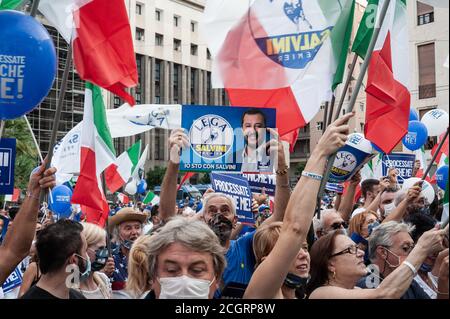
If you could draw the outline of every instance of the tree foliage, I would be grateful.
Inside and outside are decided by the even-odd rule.
[[[146,175],[146,181],[149,189],[154,189],[155,186],[158,186],[162,184],[163,178],[166,171],[166,168],[158,166],[157,166],[153,169],[148,171]]]

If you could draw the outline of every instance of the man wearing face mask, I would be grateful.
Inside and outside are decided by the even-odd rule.
[[[65,219],[52,224],[40,231],[37,237],[36,248],[39,259],[39,267],[42,274],[40,280],[23,295],[21,299],[86,299],[82,294],[70,287],[76,285],[89,276],[91,265],[89,257],[87,253],[87,242],[82,232],[83,228],[80,223]]]
[[[138,237],[142,235],[143,225],[146,219],[146,215],[130,207],[126,207],[119,210],[114,216],[109,217],[108,224],[111,233],[116,246],[112,253],[115,264],[115,270],[112,276],[112,288],[115,299],[129,298],[129,296],[124,293],[125,284],[128,277],[128,270],[127,268],[129,252],[133,243]]]
[[[231,283],[236,283],[242,285],[247,285],[253,273],[255,262],[252,246],[254,231],[248,233],[236,240],[231,240],[232,230],[236,227],[238,219],[236,213],[236,206],[233,200],[225,194],[219,193],[213,193],[207,195],[204,200],[201,219],[215,232],[221,244],[226,250],[226,254],[227,266],[222,277],[222,282],[224,287]],[[160,205],[160,216],[162,221],[166,222],[175,215],[173,208],[176,202],[177,188],[177,177],[179,169],[179,156],[181,149],[186,149],[189,145],[189,139],[183,129],[177,129],[172,131],[169,141],[169,147],[170,159],[161,188]],[[278,156],[275,201],[275,206],[273,214],[263,223],[270,223],[283,220],[284,213],[289,199],[290,193],[288,170],[284,154],[284,150],[281,142],[274,140],[270,142]],[[219,297],[218,293],[215,297]]]
[[[405,218],[403,217],[410,215],[410,214],[421,213],[424,208],[426,208],[425,202],[425,198],[421,194],[422,189],[421,186],[421,182],[417,182],[413,187],[409,188],[405,196],[405,193],[399,192],[396,195],[394,202],[386,205],[383,208],[386,212],[386,206],[390,209],[389,214],[384,213],[384,218],[383,222],[394,221],[400,222]],[[389,195],[384,197],[386,202],[389,200]],[[381,206],[380,204],[380,212],[381,210]],[[392,206],[394,207],[392,210]]]
[[[383,192],[382,193],[380,199],[380,204],[378,208],[379,214],[382,220],[383,220],[392,213],[392,212],[396,207],[394,201],[397,193],[397,189],[395,188],[389,187]]]
[[[415,246],[412,238],[410,234],[414,228],[406,224],[392,221],[382,224],[374,229],[369,239],[369,256],[372,263],[378,267],[379,271],[368,276],[378,276],[374,282],[380,282],[390,274],[405,261],[408,256]],[[412,281],[410,286],[401,299],[429,299],[429,297],[416,281]],[[427,232],[419,239],[420,243],[416,247],[425,247],[425,249],[431,249],[432,245],[430,244],[433,239],[431,233]],[[378,288],[368,286],[373,282],[365,277],[358,282],[358,286],[362,288]],[[423,254],[425,260],[426,256],[435,252],[433,251],[425,251]]]

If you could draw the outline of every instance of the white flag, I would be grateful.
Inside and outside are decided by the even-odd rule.
[[[158,105],[154,104],[144,105],[137,105],[130,107],[127,103],[118,108],[107,110],[107,119],[111,134],[113,138],[131,136],[145,132],[155,128],[160,128],[172,130],[181,127],[181,105]]]

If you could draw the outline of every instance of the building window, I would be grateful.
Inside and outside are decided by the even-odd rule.
[[[162,61],[160,60],[155,60],[155,103],[158,104],[161,102],[161,84],[160,79],[161,81],[161,75]]]
[[[179,26],[180,22],[180,17],[175,15],[173,18],[174,26],[177,27]]]
[[[325,109],[325,104],[324,103],[320,105],[320,108],[321,110]]]
[[[208,48],[207,51],[207,59],[210,60],[211,60],[211,54]]]
[[[191,94],[191,104],[195,104],[196,98],[196,84],[197,74],[198,70],[193,68],[191,68],[190,90]]]
[[[145,30],[140,28],[136,28],[136,40],[139,41],[144,41]]]
[[[114,100],[113,104],[114,102],[114,107],[116,108],[121,106],[121,100],[118,96],[114,96]]]
[[[173,45],[174,47],[174,51],[181,51],[181,40],[177,39],[174,39]]]
[[[417,2],[417,22],[418,26],[428,24],[434,22],[434,8],[431,6],[418,1]]]
[[[198,46],[194,44],[191,44],[191,55],[196,56],[198,55]]]
[[[155,12],[155,17],[156,21],[161,21],[162,17],[162,11],[158,9],[156,9]]]
[[[191,32],[195,32],[196,31],[196,27],[197,23],[193,21],[191,21]]]
[[[160,34],[156,33],[155,36],[155,44],[158,46],[163,46],[163,44],[164,38],[162,34]]]
[[[136,14],[138,15],[142,15],[142,10],[143,12],[142,8],[143,10],[143,5],[138,3],[136,5]]]
[[[419,99],[423,99],[432,98],[436,97],[436,82],[435,59],[435,44],[433,43],[424,45],[418,46],[419,80]]]
[[[207,103],[208,105],[212,105],[213,103],[212,86],[211,76],[211,72],[207,72]]]
[[[364,112],[365,105],[364,102],[360,102],[359,105],[361,113],[362,112]]]
[[[181,65],[178,64],[174,64],[173,73],[173,99],[174,103],[178,103],[179,101],[179,89],[180,73]]]
[[[322,122],[317,122],[317,123],[316,127],[318,131],[323,131],[323,122],[321,121]]]
[[[364,132],[365,124],[366,123],[360,123],[361,132]]]

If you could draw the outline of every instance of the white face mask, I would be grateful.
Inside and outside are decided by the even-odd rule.
[[[384,205],[384,216],[387,217],[396,207],[393,201],[392,203]]]
[[[211,281],[192,278],[184,275],[179,277],[171,277],[159,278],[159,282],[161,286],[161,290],[160,294],[159,299],[208,299],[209,295],[210,287],[215,280],[215,278]]]

